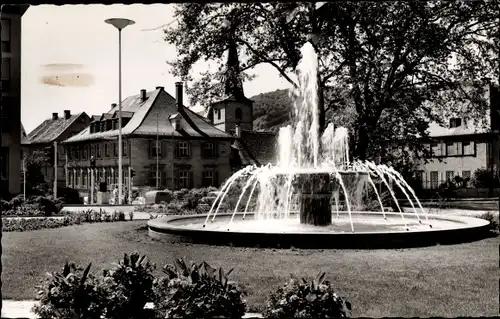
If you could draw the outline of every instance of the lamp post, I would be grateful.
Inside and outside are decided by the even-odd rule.
[[[121,204],[122,196],[122,185],[123,181],[122,160],[122,122],[121,105],[122,101],[121,66],[121,32],[126,26],[134,24],[135,22],[131,20],[122,18],[112,18],[104,21],[118,29],[119,49],[119,86],[118,115],[118,131],[119,129],[118,138],[118,172],[119,182],[118,181],[119,191],[118,200]]]
[[[174,169],[175,151],[174,134],[177,129],[178,129],[177,124],[177,122],[175,118],[175,115],[172,115],[168,117],[173,129],[171,137],[172,139],[172,160],[171,164],[172,184],[172,191],[175,190],[175,186]]]

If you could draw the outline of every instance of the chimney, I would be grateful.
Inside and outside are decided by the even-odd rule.
[[[112,108],[115,108],[117,105],[117,103],[113,103],[111,104]]]
[[[235,135],[237,138],[241,138],[241,129],[239,124],[235,124]]]
[[[64,110],[64,117],[66,120],[70,118],[71,117],[71,113],[70,110]]]
[[[52,113],[52,120],[57,120],[58,118],[58,113]]]
[[[145,89],[141,89],[141,100],[142,102],[146,101],[147,97],[146,96],[146,91]]]
[[[177,108],[178,110],[182,108],[183,104],[183,82],[177,82],[175,83],[176,89],[176,94]]]
[[[159,90],[164,90],[164,87],[162,86],[156,86],[156,89]]]

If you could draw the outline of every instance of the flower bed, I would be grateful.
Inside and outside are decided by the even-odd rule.
[[[78,225],[84,223],[103,222],[126,221],[125,214],[122,212],[107,213],[101,210],[100,211],[88,210],[68,214],[60,217],[39,217],[32,218],[18,217],[2,218],[2,232],[17,232],[30,231],[49,228],[56,228],[73,225]]]
[[[233,269],[226,272],[221,268],[212,268],[207,262],[187,264],[183,259],[174,259],[174,263],[163,266],[164,276],[158,277],[154,275],[155,264],[149,262],[146,258],[135,252],[129,255],[125,254],[123,259],[112,269],[104,269],[99,277],[90,274],[91,263],[85,269],[73,263],[66,263],[61,272],[51,273],[44,285],[37,287],[40,304],[34,306],[34,312],[44,318],[180,318],[243,318],[247,309],[244,289],[238,282],[227,280]],[[266,309],[266,315],[276,318],[289,318],[346,317],[351,314],[350,303],[338,296],[329,282],[325,281],[325,273],[321,273],[311,281],[294,279],[283,287],[279,287],[269,298]],[[146,306],[153,303],[153,307]]]

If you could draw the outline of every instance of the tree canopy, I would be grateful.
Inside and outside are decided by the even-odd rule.
[[[318,86],[321,131],[332,120],[336,126],[350,126],[353,156],[363,159],[376,157],[384,143],[395,140],[407,142],[419,136],[426,136],[429,121],[440,121],[450,114],[464,114],[473,119],[480,119],[487,115],[486,86],[491,80],[498,81],[498,45],[500,4],[495,1],[432,1],[428,2],[400,1],[381,2],[277,3],[193,3],[176,5],[175,13],[178,23],[165,30],[165,40],[177,47],[178,57],[171,63],[175,74],[187,81],[192,103],[209,104],[210,98],[220,96],[220,77],[226,62],[225,56],[231,40],[237,43],[240,66],[239,76],[244,80],[251,75],[250,71],[259,64],[269,64],[293,86],[297,86],[294,71],[300,59],[300,49],[308,39],[314,44],[319,59]],[[197,79],[191,75],[193,64],[204,59],[219,66],[218,71],[204,73]],[[419,143],[410,143],[415,149]]]

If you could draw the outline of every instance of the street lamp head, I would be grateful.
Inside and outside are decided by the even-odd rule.
[[[133,20],[121,18],[113,18],[105,20],[105,22],[112,25],[119,30],[121,30],[125,28],[126,26],[131,25],[135,23]]]

